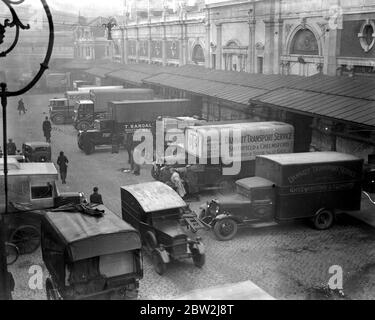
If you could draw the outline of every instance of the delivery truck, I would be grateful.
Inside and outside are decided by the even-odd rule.
[[[50,118],[53,123],[57,125],[68,124],[73,123],[74,119],[74,110],[76,101],[86,100],[90,99],[90,95],[89,91],[66,91],[64,98],[54,98],[49,100],[49,110]]]
[[[218,190],[223,193],[231,192],[234,188],[235,181],[241,178],[255,176],[255,159],[257,155],[285,153],[293,152],[294,142],[294,127],[288,124],[279,122],[236,122],[229,122],[209,124],[201,126],[187,127],[185,134],[185,146],[186,150],[185,157],[185,166],[181,166],[181,163],[175,164],[166,162],[164,168],[159,168],[159,180],[168,183],[169,179],[168,170],[177,167],[184,182],[188,193],[195,194],[202,190],[213,189]]]
[[[108,110],[108,103],[111,101],[138,100],[150,100],[154,99],[154,91],[151,89],[133,88],[135,89],[98,89],[90,90],[90,100],[78,101],[76,104],[74,125],[77,130],[86,130],[92,127],[96,119],[103,118]]]
[[[317,230],[326,230],[334,224],[337,214],[344,212],[360,210],[361,203],[363,160],[352,155],[335,152],[312,152],[308,153],[297,153],[257,156],[255,176],[236,181],[237,190],[232,195],[212,200],[202,207],[200,218],[206,223],[211,225],[217,238],[221,240],[229,240],[234,237],[239,227],[254,226],[260,223],[279,222],[300,219],[309,220]]]
[[[191,101],[186,99],[171,99],[167,100],[159,100],[113,101],[108,103],[107,119],[95,120],[95,130],[81,131],[78,136],[78,147],[87,154],[94,152],[96,146],[119,146],[124,144],[124,138],[126,137],[127,141],[132,141],[134,132],[138,130],[148,130],[152,132],[155,139],[156,137],[155,131],[157,119],[161,117],[180,115],[186,116],[194,112],[191,108]]]

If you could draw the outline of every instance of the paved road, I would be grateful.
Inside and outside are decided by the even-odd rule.
[[[374,229],[354,219],[345,216],[340,219],[335,227],[328,231],[320,232],[312,229],[304,223],[296,223],[274,227],[242,230],[236,238],[229,242],[218,242],[210,232],[200,232],[208,254],[206,264],[202,269],[197,269],[190,260],[169,265],[167,273],[162,277],[155,273],[147,255],[144,262],[144,277],[140,286],[140,299],[169,299],[195,289],[204,288],[250,280],[277,299],[325,299],[340,298],[325,291],[330,275],[328,271],[333,264],[343,267],[345,299],[375,299],[375,236]],[[59,185],[63,190],[82,191],[89,194],[94,186],[98,186],[107,206],[120,215],[120,186],[152,180],[148,168],[143,168],[140,177],[122,173],[122,169],[128,167],[126,152],[122,150],[119,154],[111,154],[110,150],[101,150],[90,156],[86,155],[78,149],[76,142],[76,131],[70,126],[59,126],[54,128],[52,135],[53,158],[55,162],[59,151],[64,150],[70,161],[66,186]],[[26,116],[19,117],[16,111],[16,100],[11,101],[9,105],[9,134],[19,146],[24,140],[43,140],[41,125],[47,109],[48,96],[24,96],[28,112]],[[15,276],[17,284],[14,299],[45,299],[45,290],[30,290],[28,286],[28,271],[31,265],[39,264],[44,268],[39,251],[36,254],[22,257],[11,269]],[[201,204],[215,195],[205,193],[199,201],[190,204],[195,210]]]

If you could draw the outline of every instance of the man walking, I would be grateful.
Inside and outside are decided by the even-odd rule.
[[[60,173],[62,182],[62,184],[66,184],[67,171],[68,165],[67,165],[69,162],[66,156],[65,156],[63,151],[61,151],[57,161],[57,163],[60,169]]]
[[[17,149],[16,144],[12,141],[14,140],[10,139],[9,140],[7,144],[7,154],[10,155],[16,155]]]
[[[43,123],[43,132],[47,143],[51,143],[51,135],[52,127],[51,123],[48,118],[49,117],[46,117],[44,122]]]
[[[94,187],[93,190],[93,194],[90,195],[90,203],[95,204],[102,205],[103,203],[102,197],[101,194],[98,193],[98,187]]]
[[[18,102],[18,108],[19,114],[20,116],[22,111],[24,115],[26,112],[25,106],[22,97]]]

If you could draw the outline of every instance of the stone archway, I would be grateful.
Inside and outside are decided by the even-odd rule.
[[[192,61],[196,64],[204,64],[205,62],[205,55],[204,50],[201,44],[198,43],[194,45],[192,52]]]
[[[238,41],[233,39],[229,41],[228,41],[226,45],[223,47],[223,54],[225,66],[225,70],[232,71],[246,71],[247,60],[248,48],[247,46],[241,46],[241,43]]]

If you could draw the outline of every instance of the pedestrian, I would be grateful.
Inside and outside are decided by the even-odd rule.
[[[67,171],[68,165],[67,165],[69,162],[66,156],[65,156],[63,151],[61,151],[57,161],[58,166],[59,164],[61,178],[62,182],[62,184],[66,184]]]
[[[7,154],[10,155],[16,155],[17,149],[16,144],[12,141],[14,140],[10,139],[9,140],[7,144]]]
[[[181,198],[183,198],[185,197],[187,193],[183,184],[183,182],[179,174],[175,168],[171,168],[171,182],[172,182]]]
[[[102,205],[103,203],[102,197],[101,194],[98,193],[98,187],[94,187],[93,190],[93,194],[90,195],[90,203],[95,204],[97,204]]]
[[[25,106],[22,97],[18,102],[18,108],[19,114],[20,116],[22,111],[24,115],[26,112]]]
[[[51,123],[48,118],[47,116],[44,121],[42,126],[44,135],[47,143],[51,143],[51,135],[52,127]]]

